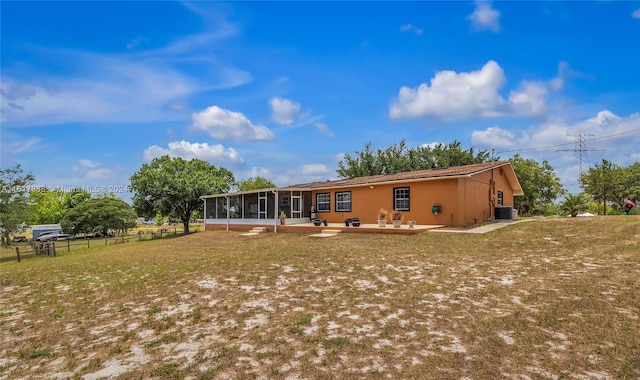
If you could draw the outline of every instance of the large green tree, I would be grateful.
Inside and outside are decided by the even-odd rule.
[[[448,144],[437,144],[433,146],[422,146],[414,148],[408,148],[406,142],[403,138],[398,144],[394,144],[384,150],[380,149],[373,150],[370,143],[366,144],[364,151],[357,151],[352,155],[347,153],[338,163],[337,175],[342,178],[351,178],[383,174],[404,172],[425,169],[431,169],[465,165],[488,162],[492,160],[490,152],[485,150],[475,151],[473,147],[467,149],[463,149],[460,142],[454,141]]]
[[[32,208],[30,206],[28,192],[35,179],[33,175],[24,173],[19,164],[14,167],[5,169],[0,171],[0,229],[2,245],[5,246],[9,244],[11,235],[21,231],[23,223],[29,220]]]
[[[72,189],[65,194],[64,209],[66,210],[71,209],[77,206],[87,200],[91,199],[91,194],[87,191],[77,187]]]
[[[30,220],[30,224],[52,224],[59,223],[66,211],[91,198],[90,193],[79,188],[74,188],[69,191],[65,191],[58,189],[49,189],[45,187],[32,189],[29,193],[30,201],[33,206],[33,212]]]
[[[136,223],[137,215],[133,207],[114,195],[107,195],[90,199],[67,211],[60,222],[61,227],[67,232],[80,233],[90,233],[99,232],[106,236],[109,230],[125,232],[129,229],[135,227]]]
[[[153,217],[158,213],[165,216],[172,216],[183,222],[185,234],[189,232],[189,222],[193,211],[203,207],[203,203],[199,196],[228,192],[234,181],[233,173],[224,168],[218,168],[202,160],[196,159],[188,160],[164,156],[155,159],[149,164],[144,164],[130,179],[132,192],[134,193],[133,204],[139,215],[149,218]]]
[[[59,223],[65,211],[65,206],[66,194],[62,191],[57,189],[51,190],[44,187],[34,189],[29,192],[30,200],[34,208],[30,224],[50,224]]]
[[[542,214],[557,198],[565,193],[559,178],[548,161],[544,160],[541,164],[532,159],[526,159],[517,154],[510,161],[524,192],[524,196],[515,197],[514,206],[521,214],[526,216],[536,214]]]
[[[277,186],[269,180],[263,177],[258,176],[254,178],[253,177],[246,180],[242,180],[237,183],[238,191],[246,191],[264,189],[274,188]]]
[[[591,167],[581,177],[581,185],[583,190],[590,195],[598,202],[604,215],[608,214],[606,205],[611,204],[617,210],[622,210],[624,203],[624,199],[638,200],[640,197],[640,163],[637,162],[627,167],[622,167],[615,164],[610,161],[603,159],[602,162]]]

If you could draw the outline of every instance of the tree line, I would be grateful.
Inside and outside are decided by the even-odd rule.
[[[163,156],[143,165],[130,179],[130,187],[133,194],[132,206],[113,194],[92,197],[90,193],[79,188],[64,192],[60,190],[32,187],[35,179],[30,173],[24,173],[20,165],[0,171],[0,234],[3,244],[8,244],[12,234],[18,233],[25,224],[49,224],[60,223],[65,231],[75,233],[105,233],[109,230],[125,231],[135,226],[136,217],[169,219],[183,223],[185,233],[189,233],[189,222],[202,211],[201,195],[227,193],[234,187],[239,191],[243,191],[277,187],[269,179],[258,177],[236,182],[232,172],[199,159],[188,160]],[[546,160],[539,162],[516,155],[509,159],[525,195],[514,198],[515,206],[523,216],[548,214],[563,211],[573,215],[588,210],[595,201],[603,214],[626,211],[625,199],[640,200],[640,162],[624,168],[606,160],[591,167],[580,178],[582,194],[567,194],[553,168]],[[345,155],[338,163],[336,174],[341,178],[347,178],[404,172],[425,169],[433,169],[489,162],[499,159],[486,150],[464,149],[460,141],[410,148],[404,139],[384,149],[373,149],[370,142],[364,146],[364,150]],[[555,203],[562,196],[566,198],[559,204]]]
[[[276,187],[271,181],[262,177],[251,178],[236,182],[232,173],[224,168],[219,168],[199,159],[187,160],[165,156],[154,160],[149,164],[145,164],[130,178],[131,188],[134,194],[132,206],[113,194],[102,194],[94,197],[88,192],[80,188],[73,188],[68,191],[34,186],[35,178],[32,174],[24,173],[20,165],[0,171],[0,236],[3,247],[11,243],[11,236],[21,233],[25,226],[39,224],[59,224],[65,232],[72,234],[97,233],[105,235],[110,231],[119,231],[124,232],[136,226],[137,217],[154,218],[161,220],[179,221],[183,224],[185,233],[189,233],[189,223],[194,216],[201,215],[202,204],[201,195],[228,192],[233,185],[240,191],[255,189]]]
[[[606,160],[596,164],[580,177],[580,185],[583,192],[579,194],[569,194],[562,184],[554,169],[546,159],[540,162],[517,155],[509,158],[525,195],[514,198],[514,206],[522,216],[555,214],[563,211],[574,216],[581,212],[592,210],[603,214],[612,213],[622,213],[625,209],[624,199],[640,200],[640,162],[626,167],[620,167]],[[434,169],[488,162],[501,159],[484,150],[464,149],[459,141],[455,140],[451,143],[409,148],[403,138],[398,144],[394,144],[385,149],[372,149],[371,144],[366,144],[364,150],[345,155],[338,163],[337,175],[342,179],[403,172],[426,169]],[[593,205],[594,201],[600,206],[600,212]],[[557,204],[560,197],[565,198]]]

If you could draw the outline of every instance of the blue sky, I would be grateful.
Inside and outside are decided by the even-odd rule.
[[[580,135],[584,141],[584,167],[605,159],[626,167],[640,159],[640,2],[234,2],[1,2],[1,167],[6,168],[19,163],[36,177],[37,184],[52,187],[82,186],[92,191],[121,191],[141,165],[163,154],[204,160],[232,171],[237,180],[258,176],[269,178],[279,186],[336,178],[335,170],[342,154],[362,150],[369,141],[374,148],[385,148],[405,138],[411,147],[458,140],[467,148],[494,150],[504,160],[519,152],[523,157],[549,161],[570,191],[578,193],[579,162],[575,142]]]

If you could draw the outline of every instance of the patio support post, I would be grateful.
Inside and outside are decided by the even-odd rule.
[[[275,205],[274,212],[274,233],[277,233],[278,223],[279,218],[278,211],[279,211],[278,204],[278,191],[276,190],[272,190],[272,194],[273,193],[275,197],[274,204]]]

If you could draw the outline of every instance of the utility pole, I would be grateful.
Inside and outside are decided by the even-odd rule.
[[[586,146],[586,136],[595,136],[592,134],[587,134],[580,130],[577,135],[567,135],[570,136],[575,137],[575,145],[574,149],[568,149],[556,150],[559,151],[567,151],[574,152],[578,155],[579,161],[580,173],[581,177],[583,173],[583,162],[587,155],[587,152],[605,151],[601,149],[588,149]]]

